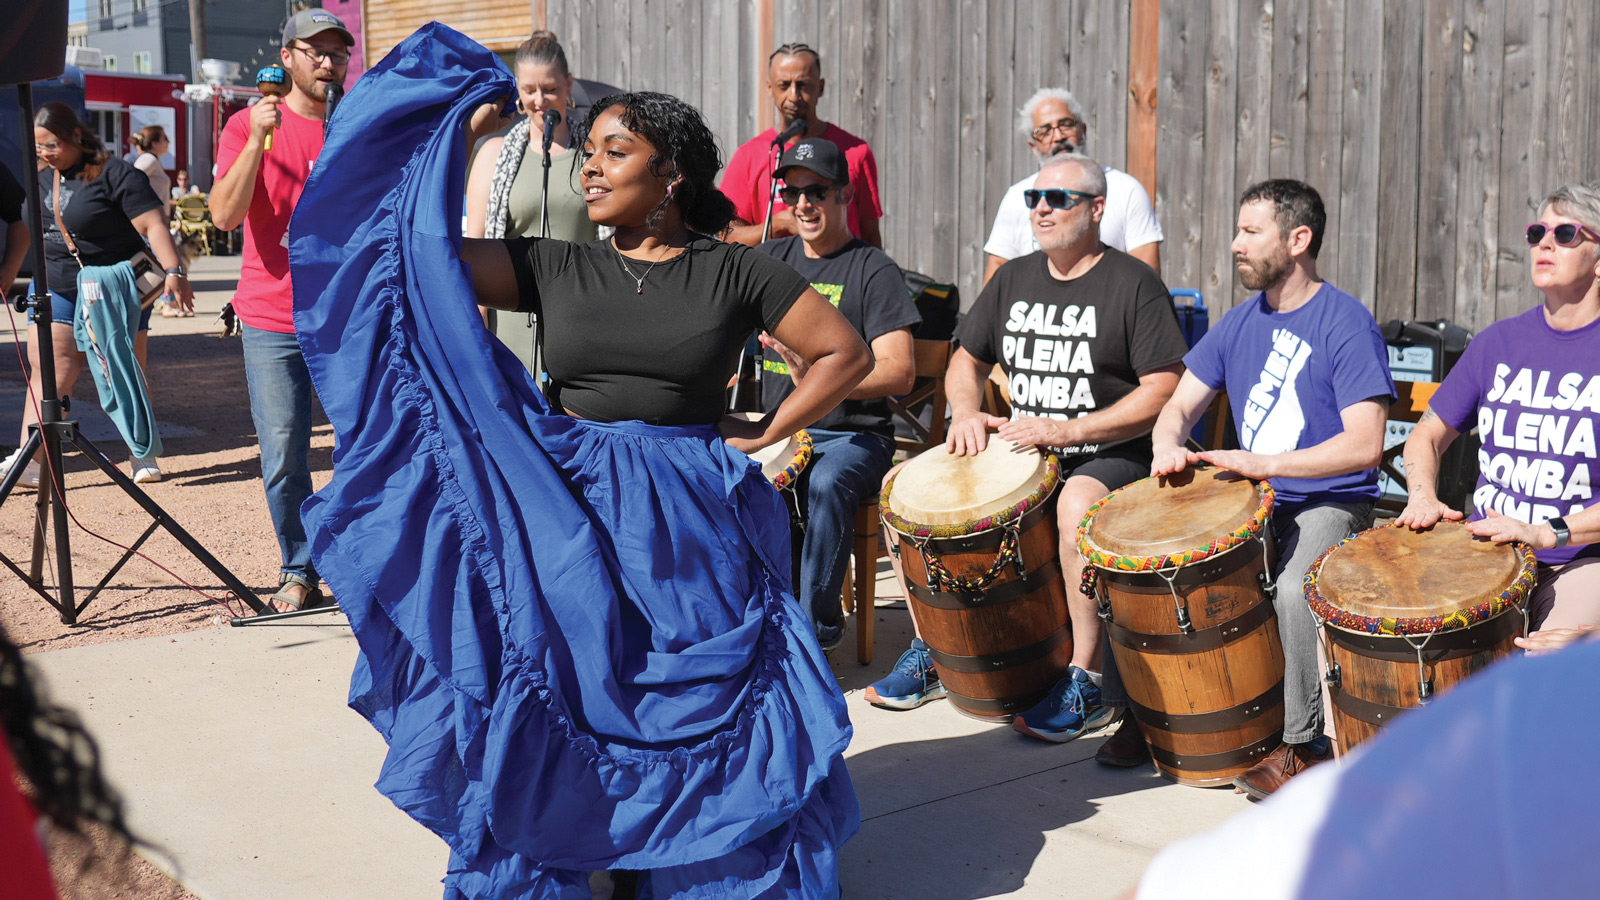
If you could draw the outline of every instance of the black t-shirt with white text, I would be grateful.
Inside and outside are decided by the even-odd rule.
[[[757,249],[786,263],[812,284],[810,285],[836,307],[868,344],[884,334],[922,322],[899,268],[887,254],[856,237],[832,254],[818,258],[807,257],[801,237],[791,236],[761,244]],[[820,429],[869,433],[893,441],[894,428],[886,398],[846,400],[813,424]],[[775,351],[766,349],[763,360],[763,400],[767,411],[773,410],[796,389],[787,366]]]
[[[558,404],[587,419],[604,422],[635,420],[662,425],[715,424],[725,414],[727,385],[749,336],[759,330],[773,330],[810,285],[790,267],[750,248],[694,235],[682,254],[654,265],[621,258],[609,241],[578,244],[553,239],[521,238],[505,241],[515,270],[522,303],[517,311],[538,313],[544,327],[544,360]]]
[[[1099,262],[1077,279],[1059,280],[1050,275],[1047,255],[1037,252],[1008,262],[997,271],[957,329],[957,340],[978,362],[1001,365],[1009,385],[1014,414],[1068,419],[1107,409],[1138,387],[1140,375],[1181,361],[1187,349],[1166,286],[1149,266],[1108,246]],[[1111,446],[1149,440],[1148,432],[1137,438],[1105,444],[1079,445],[1061,449],[1064,455],[1092,454]]]
[[[92,181],[83,182],[81,165],[61,174],[61,218],[74,239],[83,266],[112,265],[126,260],[147,247],[143,237],[130,221],[138,216],[164,206],[144,173],[122,159],[113,157],[108,159],[100,175]],[[75,291],[79,265],[70,252],[57,224],[54,209],[55,170],[46,166],[38,175],[43,215],[44,246],[50,288],[59,291]]]

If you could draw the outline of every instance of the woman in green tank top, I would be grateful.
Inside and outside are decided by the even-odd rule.
[[[597,238],[597,226],[590,220],[573,171],[574,154],[570,120],[572,79],[563,49],[552,32],[539,30],[518,48],[514,62],[519,109],[525,113],[507,135],[486,140],[477,154],[469,176],[466,203],[466,237],[498,238],[547,236],[574,242],[590,242]],[[532,316],[487,310],[484,317],[489,328],[537,376],[534,320]],[[552,109],[562,114],[551,141],[547,233],[541,233],[541,203],[543,196],[542,112]]]

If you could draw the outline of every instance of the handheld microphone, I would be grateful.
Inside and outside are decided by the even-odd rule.
[[[547,109],[542,112],[543,126],[542,151],[547,158],[553,141],[555,129],[563,119],[561,113],[555,109]]]
[[[326,89],[326,95],[324,121],[324,132],[325,138],[336,108],[342,97],[344,90],[343,85],[336,82],[328,82]]]
[[[799,136],[805,132],[807,122],[803,119],[796,119],[789,122],[786,128],[773,139],[773,146],[781,146],[787,143],[791,139]]]
[[[260,69],[257,76],[257,88],[265,96],[282,97],[288,94],[290,89],[288,75],[285,69],[280,66],[272,65]],[[270,152],[273,144],[273,131],[269,129],[263,144],[264,151]]]

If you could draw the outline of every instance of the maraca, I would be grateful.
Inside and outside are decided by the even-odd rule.
[[[289,86],[288,75],[285,69],[276,65],[272,65],[260,69],[257,76],[257,88],[265,96],[283,97],[289,93]],[[265,138],[263,146],[264,151],[272,150],[273,132],[269,130]]]

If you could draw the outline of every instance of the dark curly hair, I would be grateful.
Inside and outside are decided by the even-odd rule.
[[[32,675],[18,648],[0,628],[0,727],[15,759],[17,769],[31,788],[30,802],[55,825],[71,833],[82,834],[85,824],[99,824],[127,847],[139,842],[129,833],[119,796],[103,778],[98,746],[74,712],[50,703],[34,689]]]
[[[673,96],[656,92],[633,92],[607,96],[592,106],[578,129],[580,133],[588,134],[599,115],[613,108],[619,108],[623,126],[650,143],[656,150],[650,161],[651,171],[659,176],[682,178],[680,184],[651,215],[650,224],[658,222],[668,203],[676,203],[686,226],[694,232],[715,235],[723,231],[736,215],[733,204],[715,185],[715,179],[722,166],[721,154],[714,135],[698,109]]]

